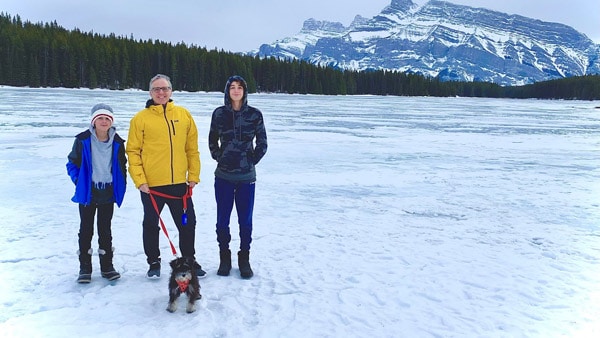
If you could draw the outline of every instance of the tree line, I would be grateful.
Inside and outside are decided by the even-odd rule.
[[[33,23],[23,20],[18,16],[0,13],[0,84],[15,86],[126,89],[133,88],[147,90],[149,79],[157,73],[170,75],[175,90],[192,91],[222,91],[225,81],[230,75],[237,74],[245,78],[250,92],[267,92],[332,95],[353,95],[360,94],[414,96],[451,96],[598,100],[600,96],[600,74],[540,82],[526,86],[503,87],[496,84],[484,82],[445,82],[438,79],[417,74],[386,70],[368,71],[343,70],[311,64],[305,61],[254,57],[215,49],[211,50],[182,42],[174,44],[157,40],[137,40],[131,37],[82,32],[78,29],[68,30],[58,25],[56,21],[49,23]]]

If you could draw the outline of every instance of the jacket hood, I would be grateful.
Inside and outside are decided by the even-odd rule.
[[[229,77],[225,86],[224,93],[224,105],[231,109],[231,102],[229,94],[229,88],[232,82],[236,81],[240,82],[244,90],[244,93],[242,101],[242,111],[247,105],[247,98],[248,94],[247,85],[246,81],[242,77],[238,75],[234,75],[234,76]]]
[[[111,126],[108,130],[109,140],[109,142],[113,143],[112,142],[116,134],[116,128],[115,126]],[[94,126],[91,126],[87,129],[89,130],[91,135],[90,136],[97,139],[95,128]]]

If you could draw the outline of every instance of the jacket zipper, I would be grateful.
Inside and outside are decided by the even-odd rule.
[[[173,154],[173,142],[172,138],[175,134],[174,125],[172,130],[171,128],[172,122],[173,121],[169,121],[167,117],[167,110],[166,106],[163,106],[164,110],[164,116],[167,127],[169,131],[170,151],[170,158],[171,184],[174,184],[174,166],[173,161],[174,163]]]

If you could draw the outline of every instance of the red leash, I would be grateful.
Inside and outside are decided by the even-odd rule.
[[[152,203],[154,208],[158,215],[161,227],[169,242],[173,255],[177,257],[177,252],[175,246],[170,238],[165,225],[162,219],[156,202],[153,196],[154,195],[166,198],[173,199],[183,199],[183,207],[182,224],[185,225],[187,224],[187,213],[186,215],[187,207],[187,199],[192,197],[192,188],[189,186],[186,192],[182,197],[173,196],[155,191],[150,189],[149,192]]]

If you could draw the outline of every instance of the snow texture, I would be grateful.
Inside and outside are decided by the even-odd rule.
[[[193,198],[198,218],[196,246],[198,260],[209,275],[200,281],[202,297],[194,314],[186,314],[183,299],[176,313],[167,313],[168,265],[163,265],[163,278],[156,281],[144,278],[147,267],[141,239],[142,208],[138,193],[130,179],[123,207],[114,211],[113,228],[116,268],[123,276],[112,283],[101,278],[96,255],[91,284],[77,285],[78,206],[70,201],[74,188],[66,173],[65,163],[75,135],[89,126],[89,109],[99,101],[112,105],[118,132],[126,139],[129,119],[144,106],[148,93],[136,91],[0,88],[0,218],[0,330],[2,337],[168,337],[586,337],[600,334],[600,165],[600,111],[598,102],[457,98],[283,95],[252,94],[248,102],[264,112],[270,148],[259,166],[251,262],[256,276],[249,280],[240,279],[236,260],[230,277],[217,277],[218,249],[216,241],[213,175],[215,164],[208,153],[207,140],[211,111],[223,102],[221,93],[173,93],[174,101],[190,109],[199,127],[203,181],[195,188]],[[167,211],[162,212],[172,239],[177,243],[177,233]],[[164,262],[173,258],[165,237],[160,235]],[[239,245],[235,212],[232,217],[233,249]]]

